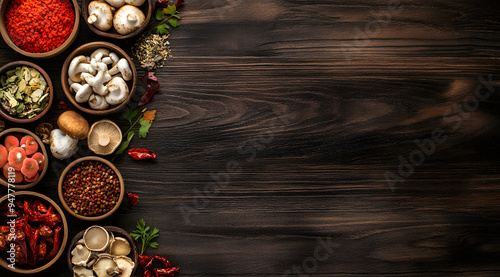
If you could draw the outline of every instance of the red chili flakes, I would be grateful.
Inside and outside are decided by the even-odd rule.
[[[63,44],[70,35],[73,29],[75,20],[75,15],[73,5],[70,0],[44,0],[40,1],[34,0],[12,0],[7,7],[5,17],[7,32],[14,43],[23,50],[32,53],[41,53],[53,50]]]

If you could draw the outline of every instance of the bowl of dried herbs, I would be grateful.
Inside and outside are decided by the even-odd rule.
[[[0,115],[10,121],[17,123],[29,123],[40,119],[49,109],[52,103],[54,91],[52,83],[49,76],[42,68],[35,64],[27,61],[16,61],[7,64],[0,68]]]

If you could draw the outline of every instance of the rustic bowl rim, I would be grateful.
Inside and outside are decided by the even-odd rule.
[[[134,63],[131,57],[122,49],[116,45],[105,41],[94,41],[96,42],[91,42],[81,45],[69,54],[63,64],[61,72],[61,84],[64,92],[68,100],[77,108],[81,111],[89,114],[100,115],[107,115],[118,111],[125,107],[130,101],[134,95],[136,88],[137,80],[137,71]],[[75,101],[74,97],[69,88],[70,86],[68,82],[68,69],[72,59],[87,52],[91,52],[98,48],[106,48],[117,53],[121,57],[126,58],[132,71],[132,80],[126,82],[128,83],[132,82],[132,86],[129,89],[129,95],[126,100],[119,105],[109,109],[103,110],[96,110],[85,107]]]
[[[27,196],[39,197],[48,202],[54,207],[60,216],[63,223],[63,229],[64,229],[62,242],[60,247],[57,253],[52,260],[40,267],[32,269],[26,269],[10,268],[7,263],[4,259],[0,258],[0,265],[5,268],[11,271],[18,273],[27,274],[31,274],[40,272],[48,268],[54,264],[60,257],[65,250],[68,239],[69,231],[67,221],[63,211],[56,203],[56,202],[47,196],[33,191],[19,191],[11,194],[11,195],[18,196],[22,195]],[[4,195],[0,200],[0,204],[7,200],[10,195]]]
[[[20,60],[21,61],[14,61],[6,64],[0,67],[0,76],[4,74],[4,72],[11,68],[19,66],[28,66],[34,68],[40,72],[44,77],[49,87],[49,101],[47,106],[41,113],[36,116],[32,118],[20,118],[10,115],[0,106],[0,115],[6,119],[12,122],[19,123],[30,123],[38,120],[46,114],[49,110],[53,102],[54,94],[54,87],[49,75],[45,70],[39,66],[33,63],[28,61],[24,61]]]
[[[84,21],[91,31],[100,36],[101,36],[113,39],[125,39],[133,37],[138,35],[142,33],[142,32],[148,25],[152,16],[153,8],[152,4],[150,0],[146,0],[144,4],[136,8],[140,9],[144,12],[142,6],[147,5],[146,9],[148,13],[145,13],[145,21],[142,26],[133,32],[126,35],[123,35],[116,33],[105,32],[98,29],[92,24],[89,24],[87,20],[88,16],[88,5],[92,0],[82,0],[82,9],[81,7],[82,12],[81,15]],[[113,26],[111,30],[115,30]]]
[[[14,189],[27,189],[32,187],[39,183],[45,175],[48,169],[49,160],[48,153],[45,146],[42,141],[37,135],[26,129],[22,128],[10,128],[0,132],[0,140],[6,135],[12,133],[23,133],[31,136],[35,138],[40,147],[45,159],[44,166],[41,173],[40,173],[38,179],[33,182],[22,185],[14,184]],[[5,179],[4,181],[4,176],[0,175],[0,184],[8,188],[9,188],[9,184]]]
[[[123,200],[125,192],[124,181],[122,176],[118,169],[109,161],[103,158],[95,156],[87,156],[78,159],[70,163],[64,170],[60,176],[58,184],[58,195],[62,205],[67,212],[73,216],[79,219],[87,221],[96,221],[104,219],[110,216],[117,211],[121,204]],[[104,163],[110,167],[117,175],[120,183],[120,193],[119,198],[117,202],[113,208],[108,212],[102,215],[96,216],[84,216],[77,214],[71,210],[64,199],[62,186],[63,186],[64,179],[68,172],[74,167],[78,165],[84,161],[96,161]]]
[[[50,51],[41,53],[33,53],[23,50],[16,45],[11,39],[7,31],[5,21],[5,14],[6,8],[8,4],[11,0],[2,0],[0,4],[0,33],[7,45],[14,50],[19,53],[23,55],[31,58],[46,59],[54,57],[60,54],[68,48],[76,39],[79,31],[80,23],[80,7],[77,0],[71,0],[75,13],[75,18],[72,32],[65,42],[58,47]]]
[[[137,247],[132,238],[125,230],[119,227],[113,226],[99,226],[116,234],[117,232],[121,236],[126,238],[129,243],[131,247],[131,252],[128,256],[132,257],[132,259],[135,263],[133,271],[131,276],[133,276],[138,266],[138,255],[139,253]],[[71,252],[74,247],[78,241],[82,238],[86,229],[81,231],[73,237],[72,241],[68,245],[67,256],[67,260],[68,266],[71,272],[73,271],[73,265],[71,261]]]

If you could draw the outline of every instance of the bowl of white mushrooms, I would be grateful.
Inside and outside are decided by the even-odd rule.
[[[84,0],[82,3],[82,15],[85,21],[91,30],[98,35],[115,39],[123,39],[132,37],[141,33],[147,26],[151,18],[152,12],[152,6],[150,0]]]
[[[83,112],[91,114],[102,115],[113,113],[118,111],[127,105],[135,92],[137,72],[134,63],[124,50],[113,44],[106,42],[93,42],[82,45],[69,54],[63,65],[61,75],[61,83],[66,96],[73,105]]]

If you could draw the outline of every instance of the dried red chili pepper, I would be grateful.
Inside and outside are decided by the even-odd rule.
[[[155,274],[156,277],[165,276],[173,276],[179,273],[180,272],[180,268],[178,267],[174,267],[176,268],[165,268],[159,269],[155,268],[154,270]]]
[[[129,203],[129,207],[130,207],[139,203],[139,198],[137,194],[131,193],[130,192],[126,192],[128,197]]]
[[[131,148],[133,149],[129,149],[127,152],[132,159],[135,160],[155,159],[156,161],[157,157],[156,154],[151,150],[144,148]]]
[[[148,72],[146,75],[141,78],[141,82],[145,85],[147,89],[145,94],[142,95],[140,100],[137,106],[141,106],[146,104],[150,101],[153,96],[160,88],[159,82],[154,74],[154,72]]]
[[[39,199],[37,199],[33,202],[33,206],[34,210],[35,210],[41,213],[47,213],[47,209]]]
[[[45,259],[47,261],[52,259],[57,253],[61,245],[61,240],[60,235],[62,228],[62,226],[60,226],[56,228],[54,232],[54,240],[52,249]]]
[[[59,110],[64,110],[68,108],[68,104],[65,102],[61,100],[58,104],[57,106]]]
[[[5,21],[7,32],[14,43],[23,50],[33,53],[40,53],[50,51],[58,47],[65,42],[73,30],[75,19],[75,13],[71,0],[48,0],[44,1],[28,0],[11,0],[7,6],[5,14]]]

